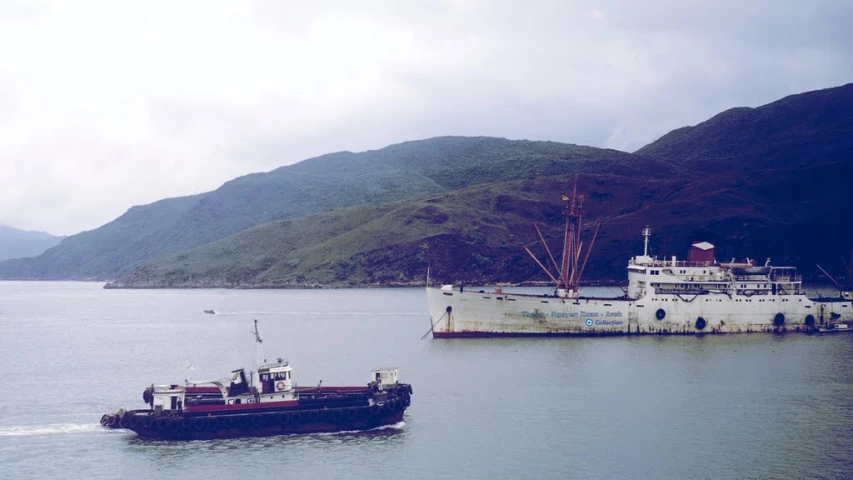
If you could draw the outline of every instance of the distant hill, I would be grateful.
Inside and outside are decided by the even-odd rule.
[[[437,280],[477,282],[547,280],[521,247],[536,244],[532,222],[540,223],[553,249],[558,252],[563,223],[560,199],[576,173],[587,199],[587,243],[593,220],[605,220],[587,270],[586,280],[623,280],[626,259],[641,250],[640,230],[648,223],[653,229],[653,255],[684,257],[691,240],[709,240],[717,245],[717,258],[771,257],[775,264],[790,263],[815,273],[814,262],[834,266],[853,252],[853,222],[848,211],[853,202],[853,101],[853,85],[790,96],[762,107],[730,109],[698,125],[675,130],[633,154],[552,142],[515,141],[482,137],[443,137],[399,144],[368,152],[329,154],[268,172],[240,177],[209,193],[170,199],[133,209],[101,228],[70,237],[37,258],[0,261],[0,278],[74,279],[81,278],[116,279],[113,286],[144,287],[363,285],[413,284],[423,281],[428,265]]]
[[[265,224],[199,248],[142,264],[112,285],[124,287],[197,287],[201,286],[252,287],[390,285],[423,284],[428,266],[435,281],[477,283],[543,281],[548,279],[522,249],[526,244],[545,261],[545,250],[539,246],[532,223],[541,225],[552,251],[559,253],[563,222],[560,198],[572,181],[571,175],[476,186],[423,199],[386,204],[361,206],[313,215],[300,220]],[[581,175],[580,188],[587,193],[587,243],[595,221],[604,220],[584,279],[624,282],[627,258],[642,251],[641,229],[647,224],[653,225],[652,253],[662,257],[685,256],[692,239],[713,240],[719,258],[772,257],[776,264],[793,263],[815,272],[814,262],[839,262],[838,252],[849,251],[850,239],[833,233],[829,219],[837,215],[834,204],[853,199],[840,185],[846,180],[823,167],[804,174],[829,179],[826,190],[805,190],[799,199],[814,210],[794,212],[796,205],[778,203],[778,194],[793,188],[803,170],[781,169],[761,179],[720,177],[682,182],[670,180],[639,180],[617,175]]]
[[[851,86],[793,96],[756,109],[733,109],[695,127],[676,130],[639,151],[654,173],[616,168],[581,174],[581,187],[587,195],[587,220],[605,219],[585,279],[623,281],[626,258],[641,251],[640,231],[645,224],[653,225],[652,254],[684,257],[691,240],[710,240],[716,244],[718,258],[771,257],[776,264],[789,263],[815,273],[814,263],[836,264],[853,250],[853,225],[847,211],[853,203],[853,189],[847,187],[853,177],[853,132],[849,132],[853,111],[849,99]],[[427,265],[438,280],[477,282],[546,280],[521,245],[537,246],[531,222],[542,224],[554,250],[559,251],[562,221],[559,199],[567,191],[574,168],[567,166],[560,174],[521,179],[508,175],[497,180],[407,201],[373,204],[318,214],[295,221],[269,223],[184,253],[143,264],[115,283],[120,286],[248,286],[410,284],[424,281]],[[663,157],[664,163],[647,159]]]
[[[38,255],[59,243],[63,237],[54,236],[45,232],[35,231],[26,231],[17,229],[0,223],[0,260],[4,260],[21,257],[30,257]]]
[[[379,150],[358,153],[340,152],[311,159],[266,173],[248,175],[228,182],[215,191],[193,196],[162,200],[146,206],[132,208],[125,214],[100,228],[70,237],[56,248],[37,258],[0,262],[0,278],[61,279],[114,279],[145,261],[197,247],[270,221],[295,219],[331,209],[425,197],[473,185],[563,174],[568,171],[591,172],[620,172],[640,178],[676,175],[680,170],[670,162],[617,151],[550,142],[515,141],[483,137],[441,137],[393,145]]]
[[[537,179],[488,184],[442,194],[431,198],[376,205],[366,205],[313,215],[300,220],[266,224],[193,250],[143,264],[116,282],[114,286],[152,287],[235,286],[274,287],[316,285],[407,285],[424,281],[428,265],[436,278],[472,282],[537,280],[542,274],[520,246],[534,243],[536,236],[531,222],[541,223],[554,249],[559,245],[562,223],[560,197],[572,177],[557,176]],[[633,213],[647,205],[647,191],[655,192],[653,197],[664,199],[679,189],[652,179],[637,180],[615,175],[590,175],[581,177],[581,188],[608,191],[590,196],[589,213],[593,218],[615,213],[624,205],[631,205]],[[615,217],[627,216],[624,211]]]

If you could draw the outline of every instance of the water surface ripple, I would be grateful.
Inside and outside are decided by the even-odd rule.
[[[94,283],[0,282],[0,357],[5,375],[0,403],[0,478],[85,478],[180,479],[300,477],[304,478],[437,479],[550,478],[606,479],[623,478],[696,479],[747,478],[850,478],[853,471],[853,334],[822,336],[763,334],[691,337],[418,340],[429,326],[422,289],[282,290],[241,291],[227,290],[104,290]],[[141,391],[149,384],[223,376],[235,366],[252,366],[255,356],[250,330],[253,317],[259,319],[267,356],[289,358],[298,384],[366,384],[370,367],[395,365],[415,392],[403,425],[368,432],[178,443],[143,441],[131,433],[104,430],[97,424],[101,414],[123,407],[142,408]],[[224,315],[203,314],[206,308],[228,313]]]

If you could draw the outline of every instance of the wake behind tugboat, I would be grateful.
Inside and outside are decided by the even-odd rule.
[[[401,422],[406,408],[410,405],[412,390],[410,385],[397,382],[398,370],[394,368],[378,368],[372,370],[371,381],[365,386],[327,387],[298,387],[292,380],[292,367],[281,359],[268,364],[264,358],[256,319],[254,332],[258,350],[259,366],[256,372],[249,372],[248,378],[243,368],[232,371],[229,378],[218,380],[191,382],[185,385],[152,385],[143,391],[143,400],[150,406],[146,409],[124,410],[102,416],[101,423],[104,427],[130,429],[143,438],[171,440],[188,440],[280,435],[285,434],[368,430]]]

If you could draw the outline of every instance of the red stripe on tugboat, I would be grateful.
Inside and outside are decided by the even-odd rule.
[[[225,412],[241,411],[246,412],[254,412],[263,413],[267,411],[290,407],[298,407],[299,401],[292,401],[271,402],[261,403],[236,404],[224,405],[198,406],[187,406],[182,409],[185,414],[196,413]]]

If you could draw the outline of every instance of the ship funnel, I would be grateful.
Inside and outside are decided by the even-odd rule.
[[[694,242],[692,245],[688,255],[688,262],[697,262],[709,264],[713,263],[715,247],[712,243],[701,241],[703,242]]]

